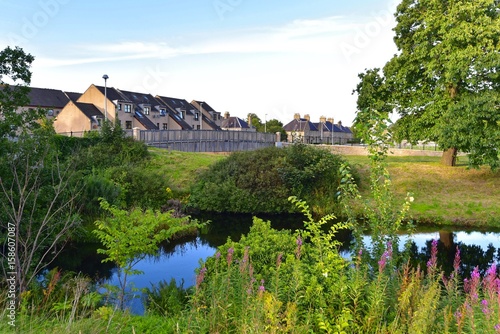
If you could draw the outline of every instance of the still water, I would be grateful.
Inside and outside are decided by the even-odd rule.
[[[129,276],[128,280],[138,289],[149,288],[161,281],[169,282],[174,278],[179,286],[182,281],[184,289],[194,285],[196,276],[195,269],[199,267],[200,262],[215,254],[217,247],[225,243],[228,237],[235,241],[239,240],[242,234],[248,233],[251,225],[252,217],[243,215],[233,216],[210,216],[211,224],[197,236],[185,239],[178,243],[164,244],[155,255],[146,257],[137,264],[135,269],[143,271],[142,275]],[[473,230],[425,227],[418,230],[416,234],[411,237],[417,249],[415,256],[425,261],[428,257],[431,242],[435,239],[440,241],[440,251],[443,258],[449,258],[452,263],[456,246],[460,248],[462,257],[464,273],[470,272],[475,265],[487,266],[494,262],[500,262],[500,231],[492,230],[479,231]],[[88,247],[86,251],[79,247],[78,252],[82,258],[78,263],[78,270],[92,277],[100,277],[101,281],[114,285],[118,285],[118,281],[116,269],[109,265],[101,265],[99,258],[95,256],[96,245]],[[301,227],[302,216],[283,216],[260,217],[271,221],[274,228],[286,228],[294,230]],[[138,291],[138,298],[133,298],[127,306],[136,314],[144,314],[144,307]],[[339,235],[339,239],[345,244],[342,250],[345,254],[349,254],[350,233]],[[409,237],[404,235],[401,238],[401,245]],[[367,243],[371,237],[365,236]],[[208,218],[200,217],[200,221]]]

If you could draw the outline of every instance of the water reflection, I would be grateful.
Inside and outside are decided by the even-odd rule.
[[[248,233],[252,222],[252,217],[247,215],[228,216],[224,215],[198,217],[201,221],[209,219],[211,223],[196,236],[162,244],[156,255],[147,257],[137,264],[136,269],[143,271],[143,275],[132,276],[129,280],[138,288],[149,288],[162,280],[169,281],[174,278],[178,284],[184,281],[184,287],[192,286],[195,282],[195,269],[199,267],[200,261],[214,255],[217,247],[225,243],[229,237],[232,241],[238,241],[242,234]],[[453,263],[457,245],[461,254],[461,270],[464,277],[469,277],[472,270],[477,265],[482,273],[494,262],[500,262],[500,231],[447,230],[436,228],[426,227],[418,230],[416,234],[411,237],[412,241],[411,258],[412,264],[425,267],[430,256],[431,244],[434,239],[438,239],[438,264],[448,275],[453,269]],[[117,276],[112,264],[106,263],[101,263],[102,257],[97,254],[96,250],[98,246],[94,244],[72,245],[68,254],[60,258],[57,265],[61,268],[77,272],[81,272],[91,277],[98,278],[112,284],[117,284]],[[262,216],[263,220],[270,220],[273,227],[279,229],[284,228],[294,230],[302,227],[303,216]],[[343,244],[341,251],[348,253],[353,238],[350,231],[343,231],[338,235]],[[134,313],[142,314],[144,310],[141,299],[135,299],[129,305]],[[400,245],[404,244],[408,236],[402,234]],[[369,243],[370,236],[365,237],[365,243]]]

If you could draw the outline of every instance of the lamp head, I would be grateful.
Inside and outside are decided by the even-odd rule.
[[[106,80],[110,77],[106,74],[104,74],[102,78],[105,80]]]

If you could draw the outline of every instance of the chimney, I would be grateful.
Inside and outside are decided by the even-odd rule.
[[[341,126],[342,126],[342,122],[340,121],[338,121],[338,125]]]
[[[320,123],[326,123],[326,117],[325,116],[321,116],[320,119]]]
[[[226,111],[224,114],[224,118],[227,119],[229,119],[230,115],[230,113]]]
[[[311,115],[307,114],[303,116],[305,117],[304,118],[308,121],[310,121],[310,116]]]
[[[294,119],[297,120],[301,119],[300,118],[300,113],[295,113],[294,115]]]
[[[251,127],[252,125],[252,118],[250,114],[249,113],[247,120],[249,126]]]
[[[334,119],[332,118],[328,118],[327,121],[333,124],[334,123]]]

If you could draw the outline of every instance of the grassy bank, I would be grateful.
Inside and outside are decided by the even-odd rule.
[[[478,170],[467,169],[467,158],[460,158],[458,167],[447,167],[440,165],[440,157],[415,156],[403,157],[388,156],[389,171],[390,171],[396,193],[403,199],[407,192],[412,192],[415,200],[410,209],[410,216],[422,222],[429,222],[443,224],[474,225],[500,225],[500,171],[492,172],[489,168],[485,167]],[[171,178],[174,190],[181,194],[188,194],[190,186],[198,173],[216,161],[222,159],[224,155],[205,153],[189,153],[156,149],[152,149],[154,165],[162,171],[167,177]],[[369,159],[365,156],[346,156],[347,160],[358,170],[361,177],[360,191],[365,196],[369,196]]]
[[[460,158],[458,166],[454,167],[441,166],[439,157],[388,157],[389,168],[395,191],[402,200],[407,192],[412,192],[415,200],[410,209],[410,216],[422,222],[428,222],[444,224],[471,225],[500,225],[500,171],[492,172],[487,166],[480,169],[467,169],[467,158]],[[357,156],[346,156],[347,160],[355,166],[361,175],[361,190],[363,195],[369,196],[368,182],[369,172],[369,161],[367,157]]]

